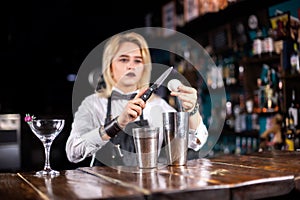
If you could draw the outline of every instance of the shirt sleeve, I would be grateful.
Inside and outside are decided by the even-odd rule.
[[[92,96],[85,99],[79,107],[77,111],[74,116],[74,120],[72,124],[72,129],[69,137],[66,143],[66,147],[65,148],[68,160],[72,162],[77,163],[92,155],[102,147],[108,141],[103,141],[99,134],[99,128],[102,123],[103,125],[103,119],[106,117],[102,114],[106,112],[105,107],[100,104],[100,100]]]
[[[196,151],[200,150],[206,142],[208,137],[208,132],[206,127],[203,122],[202,120],[201,122],[197,128],[196,130],[190,130],[189,137],[189,142],[188,147]]]

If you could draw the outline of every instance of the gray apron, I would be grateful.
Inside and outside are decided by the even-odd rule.
[[[95,159],[94,166],[137,166],[137,162],[136,158],[134,140],[133,141],[132,130],[133,128],[144,127],[149,126],[148,121],[143,119],[143,114],[142,114],[139,121],[131,122],[125,127],[124,131],[120,131],[117,135],[109,140],[102,148],[97,151]],[[106,116],[105,123],[107,123],[111,120],[111,97],[108,98],[107,111]]]

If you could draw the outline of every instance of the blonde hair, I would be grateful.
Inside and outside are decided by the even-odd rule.
[[[144,66],[144,70],[141,78],[137,85],[138,89],[142,89],[148,87],[150,82],[152,66],[151,61],[151,56],[149,50],[148,44],[143,36],[137,33],[133,32],[123,33],[112,36],[107,42],[104,47],[102,62],[102,72],[106,87],[96,92],[102,97],[108,97],[111,95],[112,87],[116,84],[112,77],[111,69],[111,65],[114,58],[121,44],[125,42],[130,42],[136,44],[140,49]]]

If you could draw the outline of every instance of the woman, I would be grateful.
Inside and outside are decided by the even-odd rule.
[[[98,85],[96,92],[85,98],[75,114],[71,132],[66,144],[66,152],[69,160],[76,163],[82,161],[89,156],[93,156],[91,165],[136,165],[134,153],[134,144],[130,133],[133,127],[146,125],[158,127],[162,127],[162,112],[175,112],[176,110],[160,97],[154,94],[151,97],[148,101],[144,102],[140,97],[149,86],[152,66],[148,45],[144,38],[139,34],[132,32],[130,33],[118,34],[110,38],[106,45],[103,53],[102,68],[103,75]],[[190,122],[189,147],[196,151],[200,149],[206,141],[208,136],[207,129],[203,123],[199,111],[197,100],[197,91],[193,88],[182,85],[180,85],[177,92],[171,92],[171,95],[176,96],[182,101],[182,106],[186,112],[190,112]],[[134,99],[121,99],[124,94],[134,96]],[[163,138],[160,130],[159,144],[161,148]]]

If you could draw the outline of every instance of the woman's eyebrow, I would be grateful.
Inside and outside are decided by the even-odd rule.
[[[128,55],[122,54],[118,57],[126,57],[127,58],[131,56]],[[134,58],[138,58],[142,59],[144,57],[140,56],[134,56]]]
[[[122,54],[118,57],[130,57],[128,55]]]

